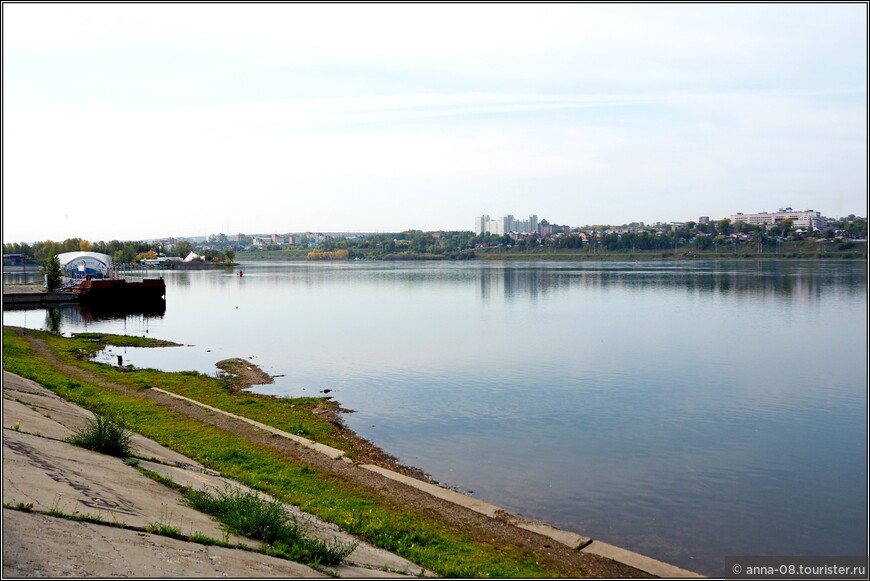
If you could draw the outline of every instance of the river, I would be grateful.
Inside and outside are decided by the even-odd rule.
[[[349,426],[407,464],[418,466],[439,481],[526,518],[539,520],[712,576],[721,576],[726,555],[865,555],[867,544],[867,273],[864,261],[744,261],[678,262],[432,262],[250,263],[222,271],[162,271],[167,283],[166,312],[100,316],[78,307],[3,312],[4,324],[71,332],[94,331],[146,335],[185,343],[186,347],[153,350],[112,348],[104,357],[143,367],[215,373],[214,362],[227,357],[245,357],[276,377],[274,384],[253,389],[276,396],[329,395],[354,412],[344,415]]]

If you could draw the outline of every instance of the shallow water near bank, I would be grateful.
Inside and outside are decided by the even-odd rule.
[[[726,555],[859,555],[867,549],[867,360],[866,263],[850,261],[724,261],[672,263],[259,263],[243,264],[244,278],[235,271],[160,272],[167,282],[166,312],[102,316],[77,307],[4,312],[4,324],[71,332],[97,331],[167,338],[188,346],[160,349],[110,348],[104,357],[141,367],[214,373],[216,361],[232,357],[249,359],[277,378],[256,391],[281,396],[328,394],[355,413],[344,416],[350,427],[408,464],[418,466],[438,480],[525,517],[540,520],[709,575],[720,576]]]

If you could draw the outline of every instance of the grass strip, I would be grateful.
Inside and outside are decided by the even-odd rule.
[[[197,510],[214,516],[234,533],[263,541],[269,545],[272,552],[288,559],[315,565],[334,566],[341,562],[356,549],[358,543],[347,543],[323,541],[310,535],[305,525],[287,514],[282,503],[276,500],[266,501],[255,493],[227,486],[223,489],[213,491],[205,490],[187,490],[183,492],[186,504]]]
[[[243,417],[249,418],[283,431],[308,438],[323,444],[343,450],[351,459],[357,451],[353,444],[333,436],[337,428],[312,412],[322,404],[323,399],[314,397],[278,398],[236,390],[237,378],[232,373],[224,372],[215,377],[192,371],[169,373],[151,369],[133,369],[94,362],[90,359],[106,345],[124,345],[131,339],[127,336],[104,334],[78,334],[69,339],[45,333],[40,337],[57,355],[64,363],[82,368],[109,382],[136,389],[159,388]],[[140,338],[139,346],[158,346],[170,342]]]

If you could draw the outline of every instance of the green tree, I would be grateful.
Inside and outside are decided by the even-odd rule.
[[[193,249],[193,245],[188,241],[184,240],[176,243],[173,249],[173,255],[178,256],[183,258],[187,256]]]
[[[61,287],[62,281],[62,276],[60,262],[58,256],[52,252],[42,263],[45,276],[45,283],[48,291],[51,292],[57,291]]]
[[[854,218],[852,214],[853,219],[845,225],[844,230],[851,236],[857,238],[866,238],[868,229],[867,220],[862,218]]]
[[[707,236],[696,236],[694,240],[694,246],[700,250],[704,250],[709,249],[713,245],[713,241],[711,237]]]

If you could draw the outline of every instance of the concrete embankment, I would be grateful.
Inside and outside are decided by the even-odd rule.
[[[74,446],[63,441],[92,418],[91,413],[64,400],[35,383],[3,371],[3,578],[20,577],[32,578],[91,577],[245,578],[258,577],[292,578],[334,576],[348,578],[431,576],[431,572],[393,554],[361,542],[340,566],[315,569],[305,565],[238,548],[215,546],[149,533],[157,526],[172,527],[187,536],[199,534],[235,545],[259,546],[259,541],[226,534],[217,521],[182,504],[180,493],[151,479],[121,460]],[[219,476],[195,462],[137,434],[132,442],[138,456],[152,459],[139,461],[140,466],[173,480],[177,484],[198,488],[245,487]],[[284,510],[308,524],[313,537],[344,543],[355,541],[351,536],[288,505]]]
[[[36,307],[52,304],[75,302],[79,299],[70,292],[47,292],[43,285],[33,284],[19,284],[17,285],[4,285],[2,297],[4,308],[12,307],[13,308],[25,306]]]
[[[71,446],[62,440],[84,424],[91,414],[34,383],[4,371],[4,487],[4,506],[32,506],[29,512],[4,509],[3,575],[8,576],[219,576],[242,577],[259,576],[301,577],[322,575],[322,571],[247,551],[207,546],[149,534],[147,526],[164,522],[189,535],[198,532],[220,540],[224,535],[218,524],[179,503],[178,493],[149,479],[120,460]],[[701,577],[691,572],[581,535],[512,516],[495,505],[373,465],[362,465],[357,468],[374,472],[441,499],[547,537],[574,550],[597,555],[659,577]],[[217,476],[191,460],[138,435],[133,442],[139,456],[155,459],[139,465],[189,487],[241,486]],[[361,543],[344,564],[329,573],[343,577],[432,575],[420,567],[385,551]],[[339,460],[347,460],[341,451],[164,391],[215,413],[225,414]],[[349,541],[353,538],[331,525],[287,507],[309,523],[321,538]],[[79,522],[48,516],[53,510],[67,514],[97,515],[109,524],[123,523],[123,527]],[[231,539],[255,547],[257,542],[247,539]]]
[[[9,306],[43,306],[53,304],[77,302],[77,297],[71,293],[58,292],[54,293],[45,292],[43,293],[27,293],[3,292],[3,299],[4,307]]]

